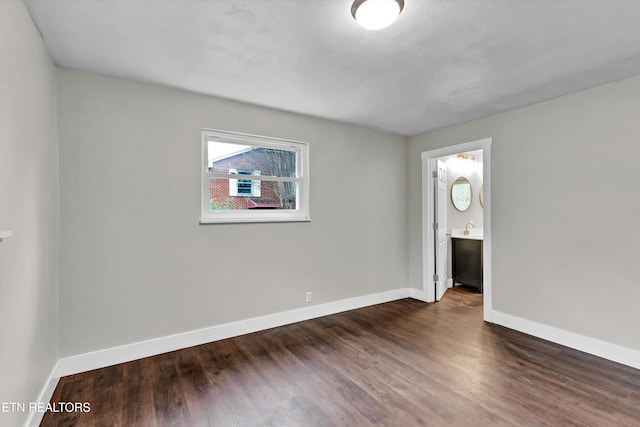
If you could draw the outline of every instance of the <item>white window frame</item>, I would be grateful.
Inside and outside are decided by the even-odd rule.
[[[279,222],[310,221],[309,208],[309,143],[303,142],[211,129],[202,129],[201,152],[202,156],[201,167],[201,213],[200,224],[223,223]],[[219,210],[211,211],[210,206],[210,196],[209,179],[214,178],[238,180],[238,175],[231,172],[227,174],[209,172],[208,155],[208,144],[211,141],[230,143],[292,151],[296,153],[296,177],[277,177],[262,175],[258,172],[253,175],[243,175],[241,179],[262,181],[280,181],[297,182],[296,209],[240,210]]]

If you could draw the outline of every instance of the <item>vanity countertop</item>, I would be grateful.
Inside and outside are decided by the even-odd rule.
[[[478,240],[483,240],[483,229],[473,229],[469,230],[469,235],[464,235],[464,229],[451,229],[451,238],[465,239]]]

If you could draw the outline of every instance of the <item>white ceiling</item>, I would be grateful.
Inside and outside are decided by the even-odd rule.
[[[168,86],[373,128],[401,135],[415,135],[433,129],[499,112],[640,73],[640,0],[405,0],[405,9],[393,25],[377,32],[360,28],[350,15],[351,0],[25,0],[57,65]]]

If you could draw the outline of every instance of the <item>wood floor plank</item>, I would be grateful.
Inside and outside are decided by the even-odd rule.
[[[300,389],[318,404],[323,410],[327,417],[323,424],[328,426],[369,425],[367,418],[361,414],[353,407],[349,401],[343,399],[334,392],[334,385],[327,382],[321,372],[314,370],[312,366],[308,366],[288,349],[284,348],[273,354],[274,360],[285,370],[291,372],[291,379],[298,385]]]
[[[194,347],[194,356],[201,366],[209,382],[209,387],[205,396],[193,403],[206,407],[206,418],[202,420],[204,425],[219,426],[255,426],[264,425],[262,418],[250,400],[241,384],[241,377],[248,375],[243,369],[244,360],[238,357],[236,347],[226,340],[201,346]]]
[[[46,412],[41,426],[409,426],[640,426],[640,371],[482,321],[482,296],[474,290],[462,287],[449,290],[440,303],[428,304],[409,299],[359,309],[203,345],[61,378],[51,402],[90,402],[91,412]]]

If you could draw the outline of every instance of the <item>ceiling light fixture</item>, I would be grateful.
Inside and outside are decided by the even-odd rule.
[[[352,5],[351,12],[355,20],[362,26],[367,29],[376,30],[384,28],[390,25],[398,17],[404,6],[404,0],[355,0]]]

